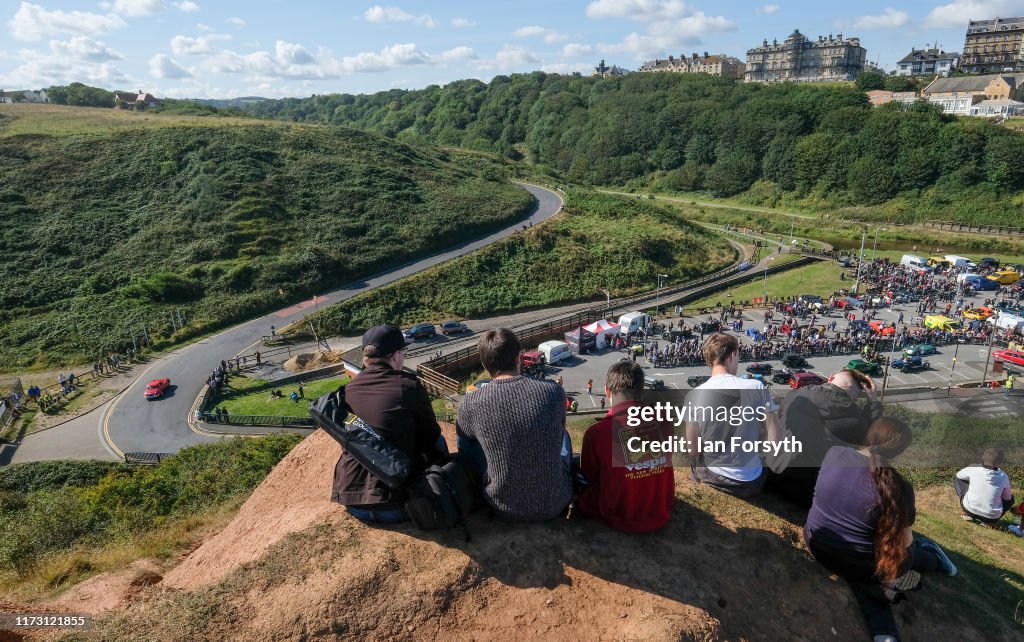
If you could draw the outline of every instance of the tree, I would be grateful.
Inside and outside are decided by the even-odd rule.
[[[708,171],[706,177],[706,186],[715,196],[724,197],[731,196],[745,191],[758,177],[760,169],[760,164],[754,155],[746,152],[735,151],[716,162]]]
[[[855,81],[856,87],[861,91],[881,90],[885,88],[885,82],[886,78],[882,73],[874,71],[862,71],[857,74]]]
[[[848,172],[848,183],[852,195],[858,202],[869,205],[881,203],[895,194],[896,186],[895,174],[892,167],[880,159],[870,156],[865,156],[853,162]]]
[[[1006,134],[993,137],[988,142],[985,152],[985,171],[987,180],[1003,190],[1024,185],[1024,146],[1018,136],[1011,134]]]
[[[762,160],[762,175],[773,182],[780,188],[787,191],[795,190],[796,184],[795,153],[795,137],[784,135],[780,135],[775,137],[769,145]]]
[[[902,76],[887,76],[884,82],[884,89],[888,91],[897,92],[917,91],[920,88],[918,82],[913,78]]]

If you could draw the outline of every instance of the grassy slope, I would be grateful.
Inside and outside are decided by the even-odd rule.
[[[284,394],[282,399],[270,399],[271,387],[264,381],[243,376],[232,376],[230,382],[230,388],[226,394],[218,395],[214,402],[214,406],[226,409],[230,415],[265,415],[299,417],[309,416],[309,401],[335,390],[341,385],[347,382],[349,378],[336,378],[324,379],[303,383],[305,399],[294,403],[289,397],[292,391],[297,391],[297,383],[275,386]]]
[[[657,273],[670,274],[670,283],[681,282],[721,268],[735,260],[735,252],[720,236],[687,222],[686,218],[644,201],[573,192],[567,198],[565,211],[550,222],[428,271],[320,311],[315,318],[327,334],[362,332],[365,327],[384,322],[401,324],[467,317],[477,314],[601,297],[600,289],[608,288],[614,297],[654,289]]]
[[[502,167],[477,155],[414,149],[371,134],[341,128],[263,123],[253,120],[141,114],[74,108],[0,109],[0,215],[0,281],[11,286],[0,289],[0,369],[88,360],[106,350],[123,350],[132,345],[131,334],[146,326],[155,342],[174,343],[416,257],[516,219],[533,200],[525,191],[505,181]],[[190,322],[187,328],[172,336],[169,312],[181,308]]]

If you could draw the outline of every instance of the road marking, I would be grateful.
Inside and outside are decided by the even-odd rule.
[[[129,384],[125,391],[118,395],[110,406],[108,406],[103,415],[101,421],[101,441],[108,450],[114,452],[120,459],[124,459],[124,452],[118,448],[111,437],[109,431],[109,420],[111,415],[118,404],[127,394],[140,380],[144,379],[148,372],[162,362],[162,359],[154,359],[153,363]]]

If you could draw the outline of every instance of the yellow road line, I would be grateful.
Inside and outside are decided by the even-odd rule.
[[[124,392],[120,394],[106,411],[104,415],[102,433],[108,447],[112,450],[117,453],[118,457],[124,459],[124,452],[115,444],[110,435],[109,430],[109,424],[110,418],[121,399],[125,397],[127,393],[138,381],[143,379],[149,371],[155,367],[161,362],[158,358],[150,366],[131,382]]]

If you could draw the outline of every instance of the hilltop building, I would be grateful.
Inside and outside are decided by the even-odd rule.
[[[765,83],[788,82],[851,81],[866,67],[867,51],[860,44],[859,37],[844,38],[842,34],[826,37],[820,36],[815,40],[810,40],[796,29],[783,43],[763,41],[762,46],[751,49],[747,52],[747,60],[744,81]]]
[[[949,75],[953,69],[957,67],[960,57],[959,53],[944,52],[941,48],[935,47],[920,50],[914,49],[906,56],[897,63],[896,75],[905,77],[932,76],[944,77]]]
[[[46,90],[33,91],[31,90],[17,90],[13,91],[4,91],[0,92],[0,104],[9,104],[17,102],[38,103],[47,103],[48,99]]]
[[[614,65],[609,67],[605,64],[605,60],[602,59],[597,67],[595,67],[591,75],[593,77],[616,77],[623,76],[629,73],[628,70],[620,68]]]
[[[941,105],[945,113],[965,115],[975,115],[976,107],[981,110],[991,109],[1016,108],[1010,103],[994,103],[977,107],[984,101],[1019,101],[1024,99],[1024,73],[975,76],[960,76],[945,78],[937,78],[922,91],[922,97],[934,103]]]
[[[670,55],[667,60],[659,59],[644,62],[638,71],[645,72],[700,73],[729,78],[743,78],[745,70],[745,63],[736,58],[722,54],[710,55],[705,51],[702,57],[695,53],[688,57],[684,55],[677,58]]]
[[[991,20],[969,21],[960,68],[966,73],[985,73],[1024,72],[1024,17],[1016,18],[996,18]]]
[[[157,100],[150,94],[144,92],[140,89],[137,93],[125,92],[115,92],[114,107],[125,109],[135,109],[153,106],[159,104]]]

